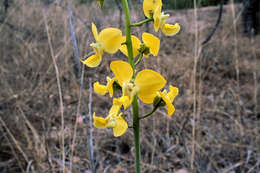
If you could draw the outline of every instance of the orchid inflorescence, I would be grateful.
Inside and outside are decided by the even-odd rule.
[[[130,35],[131,41],[129,42],[120,29],[110,27],[104,29],[99,33],[94,23],[92,23],[92,32],[96,42],[89,45],[94,49],[95,54],[82,61],[82,62],[89,67],[97,67],[102,61],[102,56],[105,52],[110,54],[114,54],[119,50],[126,56],[133,59],[132,64],[121,60],[111,61],[110,68],[114,75],[113,77],[107,77],[107,84],[103,85],[98,82],[94,82],[94,91],[102,96],[108,93],[113,100],[112,106],[108,114],[105,118],[96,116],[95,112],[93,115],[94,122],[93,123],[96,128],[112,128],[114,136],[120,136],[124,134],[128,128],[128,124],[125,120],[125,115],[120,111],[122,107],[126,110],[133,102],[136,95],[143,103],[149,104],[153,104],[154,108],[152,114],[157,108],[166,106],[169,117],[174,113],[175,109],[172,103],[178,92],[178,88],[174,87],[170,84],[168,93],[166,90],[160,91],[165,86],[166,82],[165,78],[154,70],[146,69],[140,71],[136,71],[135,66],[141,61],[143,57],[148,58],[150,55],[157,56],[160,48],[160,39],[152,34],[145,32],[142,35],[142,43],[135,35]],[[148,19],[147,22],[153,21],[154,30],[157,32],[161,29],[162,33],[167,36],[172,36],[178,33],[180,29],[179,23],[173,25],[165,23],[169,15],[162,12],[162,0],[143,0],[143,10],[145,15]],[[116,89],[121,91],[121,96],[116,98],[113,96]],[[131,44],[132,52],[132,57],[129,57],[129,43]],[[137,115],[139,120],[148,116],[141,116]],[[98,0],[102,6],[105,1]],[[135,27],[135,24],[134,24],[129,27]]]
[[[123,35],[121,30],[117,28],[105,28],[99,33],[94,23],[92,23],[92,31],[95,41],[96,42],[89,45],[94,49],[94,54],[82,61],[86,65],[91,68],[96,67],[102,62],[102,57],[104,53],[114,54],[119,50],[128,58],[128,62],[121,60],[112,61],[110,64],[110,69],[113,73],[113,76],[107,76],[105,85],[95,81],[93,88],[95,92],[101,95],[105,95],[108,93],[111,98],[113,98],[112,106],[108,114],[105,118],[93,114],[93,125],[97,128],[112,128],[114,136],[117,137],[123,135],[129,127],[125,119],[126,115],[120,111],[128,109],[132,104],[133,122],[131,126],[133,129],[134,135],[135,167],[136,173],[141,173],[141,160],[140,137],[140,120],[148,117],[154,113],[159,107],[165,107],[166,105],[168,115],[170,116],[175,112],[175,108],[173,104],[174,99],[178,94],[178,88],[177,88],[169,84],[169,92],[166,89],[162,90],[167,82],[164,77],[154,70],[148,69],[137,71],[136,67],[144,57],[148,59],[150,55],[157,56],[160,48],[160,39],[152,34],[146,32],[142,33],[142,41],[140,41],[138,37],[131,34],[131,28],[143,25],[144,23],[153,22],[155,32],[161,30],[164,35],[168,36],[172,36],[176,34],[180,31],[180,25],[177,23],[173,25],[166,23],[169,15],[162,12],[162,0],[143,0],[143,10],[147,19],[133,24],[130,23],[130,14],[127,0],[121,0],[123,6],[125,17],[125,35]],[[149,112],[143,115],[139,116],[139,105],[138,99],[147,104],[153,104],[153,109]],[[104,5],[104,0],[98,0],[101,7]],[[114,93],[120,91],[119,97]]]

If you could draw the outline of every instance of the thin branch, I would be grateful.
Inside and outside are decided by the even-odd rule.
[[[74,55],[76,60],[78,71],[78,77],[80,77],[80,92],[78,104],[77,108],[76,119],[74,127],[73,137],[72,142],[72,147],[70,157],[70,169],[72,172],[72,162],[74,151],[76,138],[77,132],[78,122],[77,120],[79,116],[80,112],[81,101],[83,94],[84,96],[83,89],[84,71],[84,67],[86,66],[83,66],[81,74],[80,73],[81,68],[80,64],[80,60],[79,56],[77,43],[75,31],[73,15],[72,9],[69,6],[69,18],[70,26],[72,37],[74,51]]]
[[[45,12],[43,9],[42,14],[44,19],[45,27],[47,32],[48,42],[51,54],[51,55],[55,69],[56,77],[58,88],[59,97],[60,103],[61,121],[61,127],[62,137],[61,141],[62,159],[63,163],[62,164],[63,172],[65,173],[65,156],[64,139],[64,109],[62,96],[61,85],[59,77],[59,71],[56,60],[54,54],[53,47],[51,41],[50,33],[49,32],[49,28],[47,23],[46,14],[45,16]]]
[[[28,164],[29,161],[29,158],[28,157],[22,149],[21,145],[19,143],[15,138],[5,123],[2,119],[0,115],[0,122],[6,131],[7,133],[10,137],[14,143],[16,147],[20,152]]]
[[[74,26],[74,22],[73,13],[71,8],[69,8],[69,18],[70,26],[72,37],[73,44],[74,54],[77,65],[78,72],[78,76],[76,77],[80,77],[81,69],[79,54],[78,49],[76,37]]]
[[[91,167],[92,173],[95,173],[96,172],[95,167],[94,155],[93,146],[93,130],[92,126],[93,122],[92,117],[92,92],[93,94],[92,87],[92,80],[93,79],[89,78],[89,102],[88,106],[89,110],[89,136],[88,140],[89,150],[91,163]]]
[[[215,26],[211,32],[207,37],[202,43],[202,45],[205,45],[209,40],[210,42],[210,40],[214,34],[218,27],[221,21],[223,10],[223,8],[224,0],[221,0],[220,5],[218,18],[216,23]]]
[[[136,27],[141,26],[146,23],[153,21],[153,18],[148,18],[144,20],[137,23],[132,24],[129,26],[133,27]]]

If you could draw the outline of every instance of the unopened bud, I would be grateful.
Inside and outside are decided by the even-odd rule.
[[[149,46],[148,48],[145,44],[141,44],[139,49],[138,50],[141,54],[145,54],[146,55],[150,54],[150,51]]]
[[[164,107],[166,104],[161,97],[162,96],[157,95],[154,99],[153,102],[153,106],[156,107]]]

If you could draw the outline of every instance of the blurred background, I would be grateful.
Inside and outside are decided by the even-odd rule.
[[[105,0],[104,8],[100,9],[97,1],[89,0],[0,0],[0,173],[37,172],[70,172],[74,173],[103,172],[130,173],[134,171],[133,136],[132,129],[128,129],[126,134],[118,138],[114,137],[111,129],[99,129],[93,128],[90,116],[94,111],[99,116],[106,116],[111,106],[111,100],[108,95],[100,96],[92,91],[92,82],[106,83],[106,76],[112,76],[109,65],[112,60],[127,59],[122,53],[118,52],[114,55],[104,54],[101,66],[94,68],[83,67],[76,59],[89,56],[93,51],[90,45],[94,40],[91,30],[91,22],[95,23],[99,31],[107,27],[116,27],[124,30],[124,19],[120,0]],[[170,15],[167,23],[173,24],[177,22],[181,25],[181,32],[173,37],[167,37],[160,33],[154,32],[152,23],[133,29],[133,34],[140,38],[143,31],[152,33],[161,39],[161,46],[157,58],[152,56],[140,63],[140,68],[154,69],[167,79],[167,89],[170,84],[179,88],[180,92],[174,102],[177,111],[170,118],[164,108],[157,111],[150,117],[141,121],[141,148],[143,173],[171,173],[181,169],[197,173],[260,173],[260,94],[260,70],[259,0],[234,1],[230,0],[163,0],[163,10]],[[132,23],[144,20],[141,1],[129,0]],[[140,113],[146,113],[152,109],[152,105],[146,105],[140,102]],[[126,119],[131,126],[131,108],[124,112],[128,115]]]

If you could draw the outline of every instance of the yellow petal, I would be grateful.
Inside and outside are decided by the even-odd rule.
[[[133,75],[133,71],[131,65],[129,63],[122,61],[112,61],[110,65],[110,68],[114,74],[116,79],[117,79],[121,87],[122,87],[124,82],[127,83],[130,81]]]
[[[120,105],[120,109],[123,104],[124,108],[125,109],[132,103],[128,103],[131,102],[128,100],[130,100],[128,96],[122,96],[118,98],[114,98],[113,100],[113,104],[117,104]]]
[[[114,98],[113,101],[113,105],[120,105],[121,106],[123,104],[121,99],[119,98]],[[116,111],[116,113],[117,113],[117,112]]]
[[[98,32],[95,24],[93,22],[92,24],[92,32],[94,37],[97,42],[98,40]]]
[[[154,20],[154,28],[155,32],[159,32],[158,31],[161,26],[161,21],[162,23],[161,18],[161,7],[159,6],[155,9],[153,18]]]
[[[120,110],[120,109],[122,105],[120,102],[119,103],[117,99],[113,99],[113,104],[111,108],[110,107],[109,115],[115,115],[113,116],[117,115]]]
[[[166,104],[168,115],[170,116],[174,113],[175,109],[172,103],[166,95],[161,92],[160,93],[160,94],[163,100]]]
[[[103,85],[98,82],[95,82],[94,85],[94,91],[99,94],[101,95],[105,95],[107,92],[107,86]]]
[[[128,53],[126,45],[124,44],[125,45],[121,45],[119,49],[120,49],[120,50],[124,55],[128,57]],[[123,36],[122,39],[122,43],[125,42],[126,42],[126,36]]]
[[[119,98],[121,103],[123,104],[125,110],[126,109],[131,105],[131,104],[133,100],[133,99],[128,96],[122,96]]]
[[[138,49],[139,49],[141,43],[140,41],[136,36],[132,35],[131,34],[131,38],[133,49],[133,56],[136,57],[139,53]],[[124,44],[125,45],[121,45],[120,50],[122,53],[128,57],[128,53],[126,45]],[[123,42],[127,41],[126,40],[126,37],[124,35],[122,43]]]
[[[108,76],[109,80],[108,78],[107,89],[110,95],[110,97],[113,97],[113,84],[116,78],[114,78],[110,79]]]
[[[96,67],[101,63],[102,57],[100,54],[95,54],[91,56],[86,59],[87,60],[85,60],[81,62],[85,64],[89,67]]]
[[[111,54],[115,53],[120,47],[122,42],[122,31],[116,28],[106,28],[101,31],[98,38],[100,43],[102,43],[104,47],[104,51]]]
[[[121,109],[121,107],[123,104],[125,110],[131,103],[130,100],[128,96],[122,96],[118,98],[114,98],[113,101],[113,105],[119,105]],[[114,111],[110,111],[110,113],[112,112],[116,112]],[[118,113],[119,111],[120,109],[118,109]]]
[[[139,99],[143,102],[148,104],[153,103],[154,99],[157,95],[155,91],[154,93],[148,94],[150,95],[144,94],[145,95],[139,94],[138,95]]]
[[[150,52],[153,56],[157,56],[160,46],[160,40],[155,36],[149,33],[146,33],[146,32],[142,34],[142,39],[144,43],[148,48],[149,46]]]
[[[168,36],[172,36],[177,34],[180,30],[180,26],[177,22],[175,25],[168,24],[164,24],[162,28],[162,33],[163,31],[164,35]]]
[[[143,98],[147,97],[150,98],[159,90],[164,87],[164,86],[166,83],[166,81],[163,76],[162,76],[158,73],[152,70],[146,69],[141,71],[137,74],[135,81],[135,83],[138,88],[138,97],[139,95]],[[149,103],[152,103],[151,99],[150,101],[149,99]],[[140,96],[139,98],[141,99]],[[146,101],[145,103],[147,103]]]
[[[178,92],[178,88],[174,87],[171,85],[170,84],[170,88],[169,86],[170,90],[167,95],[170,100],[171,104],[172,103],[174,99],[178,94],[179,90]]]
[[[161,6],[162,6],[162,0],[144,0],[143,3],[143,9],[144,13],[147,18],[151,18],[154,16],[151,16],[151,13],[155,13],[154,12],[156,8],[156,7]]]
[[[93,125],[97,128],[106,128],[107,120],[101,117],[99,117],[95,116],[95,112],[93,115],[93,121],[94,119]]]
[[[118,117],[117,115],[117,121],[116,125],[113,129],[113,133],[115,137],[117,137],[123,135],[126,131],[128,127],[128,125],[126,121],[119,115]]]

